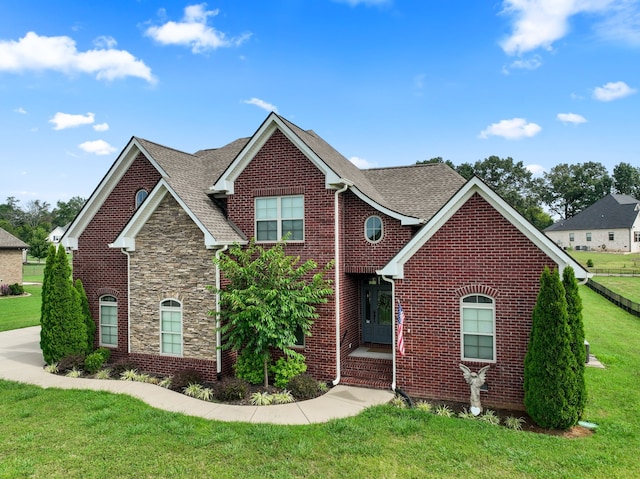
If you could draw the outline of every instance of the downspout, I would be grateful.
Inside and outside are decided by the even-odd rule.
[[[216,283],[215,285],[216,289],[215,307],[216,319],[216,356],[217,376],[219,380],[222,373],[222,352],[220,348],[222,339],[221,340],[220,323],[220,295],[221,279],[220,268],[216,262],[216,275],[215,279]],[[215,256],[218,261],[221,254],[228,249],[228,245],[225,245],[221,248],[216,250]]]
[[[385,281],[391,283],[392,287],[392,302],[393,306],[392,311],[393,324],[392,329],[392,379],[391,388],[395,393],[396,389],[396,343],[397,313],[395,293],[395,281],[391,278],[384,276],[380,277]]]
[[[131,285],[130,262],[130,254],[125,248],[121,248],[122,253],[126,254],[127,260],[127,343],[128,341],[127,349],[127,353],[130,354],[131,352],[131,315],[130,311],[131,307]]]
[[[335,191],[334,202],[334,254],[335,252],[334,267],[335,302],[336,334],[336,377],[332,382],[333,386],[339,384],[341,377],[341,350],[340,337],[341,333],[340,324],[340,268],[341,264],[340,259],[340,237],[339,233],[340,229],[339,212],[339,195],[347,190],[352,183],[342,180],[342,187]]]

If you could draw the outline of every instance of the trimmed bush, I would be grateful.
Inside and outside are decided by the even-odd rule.
[[[293,353],[290,357],[280,357],[271,368],[274,375],[274,385],[279,388],[284,388],[288,386],[289,382],[293,377],[306,372],[307,368],[305,361],[305,357],[301,354],[297,353]]]
[[[108,354],[106,358],[104,352],[99,350],[97,350],[85,357],[84,365],[84,369],[91,374],[94,374],[101,369],[108,359]]]
[[[540,278],[540,289],[533,314],[529,345],[524,364],[524,403],[528,414],[541,427],[556,429],[567,429],[576,424],[579,418],[577,403],[576,359],[571,348],[571,331],[568,324],[567,303],[564,289],[557,270],[551,272],[546,266]]]
[[[299,400],[304,400],[314,398],[318,396],[320,391],[319,382],[308,374],[304,373],[293,377],[288,384],[288,389],[295,398]]]
[[[260,355],[255,354],[245,348],[238,356],[236,363],[234,365],[235,376],[255,385],[264,383],[264,358]]]
[[[581,418],[586,405],[587,395],[584,373],[586,360],[586,348],[584,343],[585,339],[582,310],[582,301],[579,294],[578,285],[573,268],[568,266],[564,269],[562,283],[565,290],[565,295],[567,303],[567,317],[570,334],[571,349],[575,357],[576,367],[573,372],[576,380],[575,405],[579,419]]]
[[[130,360],[121,360],[112,365],[111,370],[111,375],[116,378],[120,378],[122,374],[126,371],[133,370],[137,370],[138,367],[136,363]]]
[[[172,376],[170,389],[179,392],[183,392],[184,388],[185,388],[192,384],[201,384],[203,381],[201,373],[193,369],[185,369],[177,372]]]
[[[214,388],[214,396],[217,400],[224,401],[229,401],[240,400],[246,398],[249,390],[249,384],[244,380],[240,378],[226,378],[216,384]]]
[[[13,283],[15,284],[9,285],[10,293],[12,295],[23,295],[24,293],[24,287],[17,283]]]

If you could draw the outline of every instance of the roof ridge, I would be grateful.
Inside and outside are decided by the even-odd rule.
[[[179,153],[184,154],[195,157],[196,155],[179,149],[161,144],[157,142],[140,137],[136,136],[132,137],[138,141],[140,141],[152,144],[159,147]]]

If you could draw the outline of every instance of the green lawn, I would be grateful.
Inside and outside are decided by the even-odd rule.
[[[35,285],[25,285],[24,289],[31,296],[9,296],[0,298],[0,331],[4,331],[32,326],[39,325],[41,302],[41,284]]]
[[[640,477],[640,425],[638,384],[640,367],[640,322],[585,287],[581,288],[585,311],[585,330],[593,353],[606,364],[607,369],[587,368],[586,377],[589,393],[585,419],[600,425],[592,437],[571,439],[527,432],[517,432],[472,420],[438,417],[416,410],[402,410],[383,405],[370,409],[356,417],[307,426],[255,425],[209,421],[156,410],[129,396],[90,391],[46,390],[0,380],[0,478],[27,477],[101,478],[105,477],[134,478],[168,477],[185,478],[370,478],[374,477],[417,478],[441,477],[454,478],[629,478]]]
[[[44,262],[40,263],[30,263],[23,265],[23,283],[34,282],[42,282],[45,263]]]
[[[640,253],[627,254],[615,253],[608,253],[589,251],[577,251],[573,250],[568,253],[585,268],[589,259],[593,262],[593,268],[600,269],[631,269],[640,270]]]
[[[592,279],[616,293],[621,295],[630,300],[640,304],[640,277],[630,277],[608,276],[597,276]]]

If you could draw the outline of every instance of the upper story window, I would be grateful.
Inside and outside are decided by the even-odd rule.
[[[160,307],[160,314],[161,354],[180,356],[182,355],[182,305],[178,300],[169,299],[161,302]]]
[[[640,231],[636,231],[635,233],[634,231],[634,242],[640,242]]]
[[[283,196],[281,197],[267,197],[255,199],[255,222],[256,240],[260,242],[273,241],[279,241],[289,233],[289,241],[304,241],[304,196]]]
[[[591,232],[587,232],[586,235],[586,241],[591,241],[592,239],[592,234]]]
[[[614,241],[615,237],[615,236],[614,232],[610,232],[609,231],[608,236],[609,241]]]
[[[114,296],[106,295],[99,298],[99,344],[105,346],[117,346],[118,340],[117,311],[117,300]]]
[[[135,199],[135,208],[137,209],[142,203],[146,198],[148,196],[148,192],[143,189],[141,189],[136,192]]]
[[[571,242],[575,241],[575,237],[574,233],[569,233],[569,241]]]
[[[495,304],[493,298],[483,295],[469,295],[461,299],[461,321],[462,325],[461,344],[461,355],[463,360],[478,361],[495,361]]]
[[[377,216],[369,216],[365,221],[365,237],[369,242],[376,243],[382,240],[383,234],[383,223],[381,218]]]

